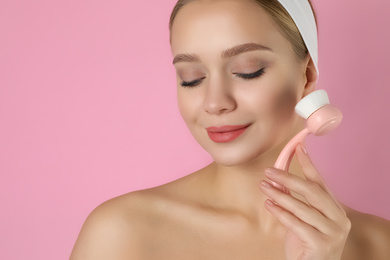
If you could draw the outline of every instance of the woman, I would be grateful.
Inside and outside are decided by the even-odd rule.
[[[372,216],[362,214],[340,204],[327,188],[301,143],[296,150],[296,159],[292,163],[288,173],[271,167],[286,143],[303,127],[304,123],[294,112],[294,105],[305,96],[315,90],[318,74],[314,52],[308,51],[293,20],[278,1],[230,0],[179,1],[173,11],[170,24],[173,61],[177,73],[179,110],[193,136],[215,161],[202,169],[178,180],[155,188],[129,193],[106,202],[95,209],[86,220],[72,253],[71,259],[389,259],[390,225],[388,221]],[[276,183],[289,189],[291,194],[283,193],[271,184]]]

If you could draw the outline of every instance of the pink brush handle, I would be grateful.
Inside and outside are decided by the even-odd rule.
[[[281,152],[278,158],[275,163],[274,167],[285,171],[288,171],[291,161],[292,157],[293,157],[296,146],[300,143],[304,141],[306,136],[310,134],[308,128],[305,128],[289,141]]]
[[[274,167],[285,171],[288,171],[296,146],[300,143],[304,141],[306,136],[310,134],[310,131],[306,128],[305,128],[289,141],[283,149],[280,154],[275,163]],[[276,183],[272,182],[273,185],[283,191],[287,193],[289,193],[289,191],[284,187]]]

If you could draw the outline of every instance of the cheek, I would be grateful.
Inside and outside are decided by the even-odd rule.
[[[270,104],[269,108],[271,109],[270,114],[273,114],[272,115],[280,120],[286,120],[291,118],[294,114],[294,108],[296,104],[296,95],[297,97],[296,88],[293,86],[287,86],[282,90],[277,92],[272,99],[273,100],[272,104]]]
[[[205,138],[207,139],[204,134],[206,125],[200,120],[200,116],[202,107],[202,99],[200,94],[195,92],[195,89],[191,90],[187,89],[180,89],[181,87],[177,91],[177,99],[179,111],[188,129],[197,142],[207,150],[202,144],[206,142]]]
[[[245,103],[251,106],[253,111],[257,114],[258,119],[262,121],[263,120],[271,121],[275,120],[279,121],[283,120],[284,121],[291,118],[294,114],[294,108],[297,101],[297,87],[292,84],[285,83],[281,82],[280,83],[264,82],[263,86],[256,86],[256,91],[251,93],[247,92],[245,97],[243,97]]]
[[[177,100],[179,111],[183,119],[186,123],[188,123],[190,112],[191,110],[187,101],[184,95],[180,94],[180,92],[178,89],[177,94]]]
[[[181,88],[183,87],[178,87],[177,93],[177,97],[178,107],[181,115],[183,119],[189,128],[190,128],[191,124],[195,122],[196,122],[197,115],[197,111],[199,110],[200,101],[198,96],[193,90],[183,89]]]

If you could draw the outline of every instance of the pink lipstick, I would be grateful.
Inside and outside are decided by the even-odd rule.
[[[210,127],[206,128],[209,138],[213,141],[219,143],[223,143],[233,141],[243,133],[244,133],[247,128],[250,124],[246,124],[248,125],[236,125],[228,126],[230,125],[218,127]]]

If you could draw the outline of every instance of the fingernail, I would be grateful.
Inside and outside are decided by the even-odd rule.
[[[266,202],[268,205],[273,206],[275,205],[271,200],[267,199]]]
[[[261,180],[261,184],[265,187],[270,188],[272,187],[271,184],[270,184],[267,182],[263,180],[262,182]]]
[[[307,154],[307,151],[303,144],[301,142],[301,149],[304,154]]]
[[[272,168],[267,168],[266,167],[265,172],[269,174],[274,175],[277,173],[276,169]]]

